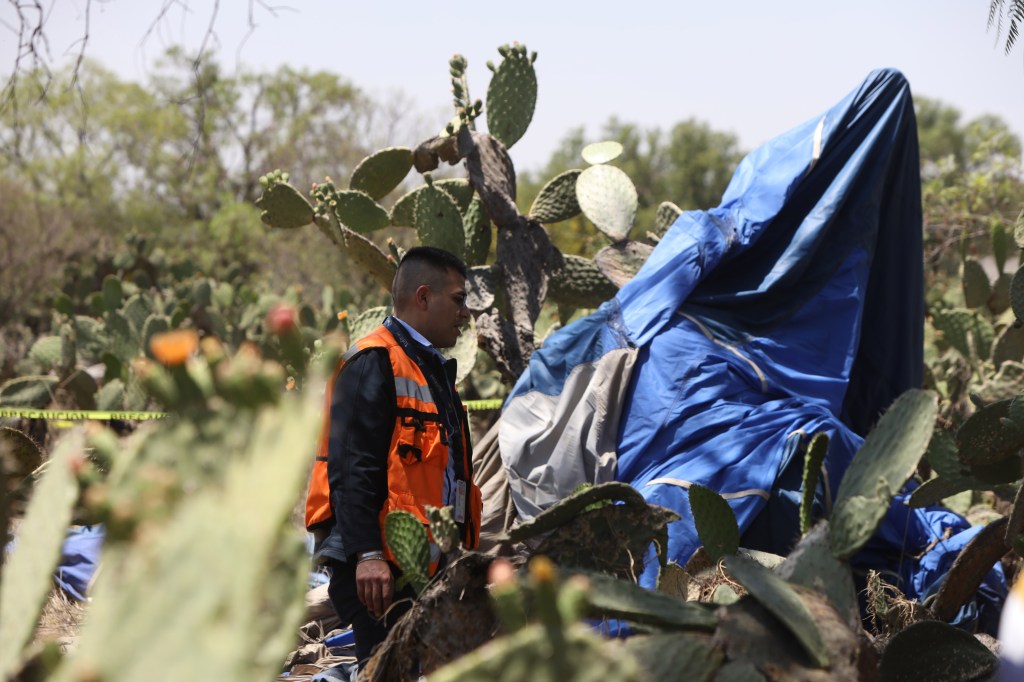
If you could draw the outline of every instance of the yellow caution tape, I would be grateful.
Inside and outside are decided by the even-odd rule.
[[[55,420],[63,422],[90,420],[108,421],[113,420],[135,421],[161,419],[167,417],[166,412],[119,411],[69,410],[56,410],[21,408],[0,408],[0,417]],[[491,400],[472,400],[464,403],[469,411],[480,411],[497,410],[501,408],[504,400],[498,399]]]

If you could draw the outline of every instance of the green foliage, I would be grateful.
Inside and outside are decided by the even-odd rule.
[[[613,166],[597,165],[585,169],[578,177],[576,183],[577,200],[582,211],[594,225],[614,243],[627,239],[637,218],[638,197],[636,189],[629,177],[621,170]]]
[[[389,513],[385,520],[384,532],[387,544],[402,571],[402,584],[410,584],[417,594],[421,593],[430,579],[430,551],[427,533],[421,521],[411,513],[399,509]]]
[[[18,544],[9,558],[5,560],[3,581],[0,585],[0,638],[5,644],[0,650],[0,676],[7,679],[17,670],[21,662],[22,651],[31,638],[45,599],[50,589],[50,576],[60,557],[61,548],[72,513],[73,506],[78,497],[78,485],[72,469],[73,462],[82,458],[82,436],[78,434],[65,439],[50,459],[45,472],[37,485],[17,534]]]
[[[837,558],[845,559],[851,556],[872,536],[888,509],[891,498],[915,470],[931,439],[937,413],[937,396],[934,392],[912,389],[899,397],[886,411],[864,442],[844,476],[840,486],[830,524],[829,534],[833,552]]]
[[[486,101],[486,114],[488,129],[491,135],[503,143],[506,148],[511,148],[523,135],[531,122],[537,98],[537,80],[533,65],[537,55],[533,53],[528,55],[525,45],[516,44],[510,47],[506,45],[498,49],[503,58],[496,69],[488,87]]]
[[[367,157],[353,170],[349,185],[350,189],[362,191],[375,201],[380,199],[395,189],[404,179],[412,167],[412,150],[405,147],[390,147],[378,151]]]
[[[578,169],[573,169],[564,172],[551,179],[538,193],[529,211],[529,215],[536,220],[545,224],[559,222],[570,219],[580,214],[581,209],[576,197],[576,182],[582,171]]]
[[[913,624],[896,634],[885,649],[880,662],[878,672],[880,682],[894,682],[925,679],[951,682],[959,680],[979,679],[992,673],[998,665],[998,659],[972,635],[965,631],[938,621],[924,620]]]
[[[816,666],[826,668],[829,664],[828,652],[817,625],[800,597],[789,584],[755,562],[737,555],[724,558],[725,569],[763,606],[770,612],[795,636]]]
[[[805,456],[803,474],[800,513],[800,533],[806,535],[812,526],[812,512],[813,502],[821,472],[822,466],[828,449],[829,439],[826,433],[817,433],[812,438]]]
[[[694,523],[701,543],[713,561],[718,561],[728,555],[735,554],[739,546],[740,531],[734,515],[727,502],[717,493],[703,486],[694,484],[689,487],[689,500]]]
[[[461,258],[464,254],[466,241],[465,237],[466,231],[463,225],[463,220],[456,202],[442,189],[429,185],[418,194],[416,202],[415,221],[418,235],[422,244],[441,248],[455,254]]]

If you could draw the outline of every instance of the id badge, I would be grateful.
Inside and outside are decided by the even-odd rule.
[[[454,511],[454,520],[459,523],[465,522],[465,513],[467,486],[465,481],[461,480],[456,480],[456,499]]]

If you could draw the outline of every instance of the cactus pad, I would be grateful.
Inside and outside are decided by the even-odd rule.
[[[45,472],[36,485],[24,518],[18,527],[16,549],[5,560],[3,581],[0,585],[0,639],[4,644],[0,649],[0,677],[11,680],[19,666],[22,652],[34,633],[38,617],[45,599],[51,588],[51,575],[61,556],[61,549],[72,514],[72,509],[78,497],[78,485],[71,468],[72,458],[82,457],[83,440],[79,431],[62,440],[50,460]]]
[[[292,229],[306,226],[313,222],[314,212],[312,205],[298,190],[286,183],[277,183],[266,189],[255,203],[261,209],[260,220],[269,226],[279,228]]]
[[[994,364],[998,367],[1009,361],[1021,362],[1024,358],[1024,326],[1020,327],[1013,325],[1008,325],[997,337],[993,347],[992,358]]]
[[[829,439],[826,433],[817,433],[813,437],[805,455],[800,512],[800,531],[802,535],[808,533],[812,524],[812,510],[813,502],[821,472],[822,467],[829,444]]]
[[[724,558],[726,569],[761,605],[775,616],[798,640],[817,667],[825,667],[829,665],[828,651],[817,625],[800,597],[787,582],[753,561],[737,555]]]
[[[856,590],[851,569],[847,563],[838,560],[832,555],[829,544],[827,524],[821,523],[814,527],[797,545],[775,571],[777,575],[790,583],[815,590],[824,595],[831,605],[855,629],[860,627],[860,616]]]
[[[478,344],[478,340],[475,319],[471,317],[453,347],[440,351],[447,358],[452,358],[456,360],[456,384],[461,384],[471,373],[476,363]]]
[[[588,616],[594,617],[620,618],[632,623],[676,630],[697,630],[714,631],[716,619],[713,611],[702,604],[687,602],[683,599],[648,590],[632,582],[597,573],[585,573],[590,586],[586,598]]]
[[[125,387],[123,383],[120,379],[113,379],[102,386],[97,393],[96,398],[96,406],[98,410],[105,411],[117,411],[123,409],[125,394]]]
[[[344,245],[352,261],[363,268],[382,287],[390,291],[397,264],[375,244],[365,237],[344,227],[340,227],[340,231]]]
[[[962,264],[961,279],[966,307],[974,309],[985,305],[988,301],[992,294],[992,286],[984,269],[979,261],[972,258],[964,259]]]
[[[654,247],[644,243],[633,241],[623,241],[602,248],[594,257],[594,261],[600,271],[614,284],[619,287],[623,286],[636,275],[652,252]]]
[[[1024,264],[1014,273],[1010,288],[1010,301],[1011,307],[1018,321],[1024,321]]]
[[[655,234],[662,235],[672,226],[682,213],[682,209],[673,203],[667,201],[661,203],[658,207],[656,212],[654,230]]]
[[[581,210],[576,195],[576,181],[582,171],[578,169],[572,169],[564,172],[551,179],[540,191],[534,201],[529,211],[529,216],[541,223],[548,224],[555,223],[573,218],[580,214]]]
[[[346,321],[348,325],[349,338],[351,343],[354,343],[369,333],[375,328],[380,325],[390,312],[390,308],[383,306],[368,309],[362,312],[353,318],[349,317]]]
[[[589,144],[582,149],[581,154],[583,159],[589,164],[596,165],[609,163],[620,156],[623,151],[623,147],[621,143],[612,140],[608,140]]]
[[[47,372],[53,369],[61,366],[63,355],[63,342],[61,336],[40,336],[33,344],[28,353],[28,357],[37,362],[42,366],[42,371]]]
[[[904,680],[973,680],[983,678],[997,670],[998,659],[971,634],[948,624],[933,620],[924,620],[913,624],[896,634],[888,643],[882,655],[878,670],[878,682],[896,682]]]
[[[1024,431],[1005,424],[1002,421],[1008,417],[1012,401],[1007,399],[996,402],[979,409],[964,422],[957,432],[956,437],[960,461],[969,465],[989,465],[998,463],[1024,447]]]
[[[443,190],[429,185],[420,191],[416,200],[415,222],[420,241],[424,245],[445,249],[461,258],[464,254],[466,240],[462,217],[455,200]]]
[[[685,671],[685,679],[695,682],[717,679],[716,672],[723,663],[723,654],[696,638],[680,634],[664,634],[642,635],[627,638],[623,643],[623,648],[635,657],[648,676],[649,680],[665,680],[680,679],[682,671]]]
[[[614,242],[624,241],[628,237],[635,221],[638,204],[637,190],[628,176],[621,170],[613,166],[599,165],[590,167],[583,171],[577,179],[576,188],[577,199],[583,213],[604,234]]]
[[[470,267],[484,264],[487,259],[492,241],[493,231],[490,219],[485,210],[479,197],[474,197],[468,208],[464,213],[463,217],[466,241],[465,248],[465,262]]]
[[[1024,249],[1024,208],[1022,208],[1015,222],[1013,233],[1013,237],[1014,241],[1019,248]]]
[[[596,308],[616,294],[619,288],[601,271],[593,260],[575,255],[567,254],[563,256],[563,267],[553,273],[549,281],[549,296],[556,303],[573,307]]]
[[[447,554],[460,547],[461,543],[458,527],[452,515],[452,506],[447,506],[439,509],[428,505],[425,509],[429,521],[430,533],[441,552]]]
[[[399,185],[412,167],[413,159],[412,150],[405,147],[390,147],[378,151],[372,155],[363,159],[353,171],[349,183],[349,189],[363,191],[375,201],[387,195]]]
[[[421,521],[411,513],[397,509],[386,516],[384,532],[387,543],[399,566],[403,573],[403,576],[418,594],[423,590],[429,580],[430,549],[427,533]]]
[[[699,539],[712,560],[717,561],[727,555],[735,554],[739,546],[740,531],[731,507],[719,494],[701,485],[694,484],[689,487],[689,501],[693,519]]]
[[[868,435],[843,477],[830,523],[829,532],[833,553],[838,559],[846,559],[858,551],[871,536],[888,510],[891,497],[912,474],[926,450],[932,435],[938,410],[935,392],[912,389],[899,396],[883,415],[875,427]]]
[[[124,294],[123,286],[119,278],[114,275],[107,275],[104,279],[102,285],[102,293],[103,301],[107,311],[117,310],[121,305]]]
[[[490,135],[503,143],[506,148],[510,148],[526,131],[532,119],[536,103],[537,93],[537,80],[531,57],[527,55],[525,46],[515,46],[504,54],[489,84],[486,97],[486,120]]]
[[[369,194],[356,190],[334,192],[331,196],[332,208],[336,218],[343,225],[355,232],[365,234],[390,225],[390,217],[387,211],[373,200]]]
[[[44,408],[49,405],[53,397],[53,391],[56,387],[58,382],[57,377],[42,375],[37,376],[25,376],[9,380],[0,386],[0,406],[9,407]]]

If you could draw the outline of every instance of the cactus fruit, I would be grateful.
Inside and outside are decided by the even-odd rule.
[[[267,188],[255,203],[261,210],[260,218],[263,223],[271,227],[287,229],[293,229],[303,227],[312,223],[314,218],[314,209],[307,199],[296,189],[287,183],[277,183]]]
[[[577,177],[576,188],[577,199],[584,215],[604,234],[615,243],[627,239],[633,227],[638,206],[638,197],[636,188],[628,176],[621,170],[613,166],[599,165],[587,168]]]
[[[841,482],[829,527],[829,532],[833,553],[839,559],[849,558],[871,537],[889,508],[889,501],[914,471],[925,452],[932,435],[938,410],[935,392],[912,389],[899,396],[882,416],[853,459]]]
[[[925,620],[913,624],[898,633],[890,640],[883,653],[879,664],[878,675],[879,682],[900,682],[906,680],[969,680],[980,679],[994,672],[998,664],[997,658],[971,634],[948,624],[932,620]]]
[[[588,164],[595,165],[605,164],[610,162],[619,157],[623,151],[623,147],[621,143],[612,140],[608,140],[589,144],[582,149],[581,153],[582,157]]]
[[[546,224],[555,223],[573,218],[580,214],[581,210],[576,195],[575,187],[576,181],[582,171],[578,169],[573,169],[564,172],[553,178],[545,184],[538,194],[529,210],[530,217],[539,222]]]
[[[504,144],[505,148],[509,148],[522,137],[531,122],[536,103],[537,93],[537,80],[531,57],[527,56],[525,49],[510,49],[503,54],[503,59],[496,69],[488,87],[486,99],[486,118],[489,134]]]
[[[737,555],[727,557],[723,560],[726,570],[766,609],[774,615],[798,640],[817,667],[825,667],[829,666],[829,657],[825,642],[810,612],[799,596],[787,582],[753,561]]]
[[[614,284],[619,287],[623,286],[637,274],[654,249],[651,245],[634,241],[622,241],[604,247],[594,256],[594,261],[600,271]]]
[[[806,535],[812,526],[812,507],[820,476],[822,467],[829,444],[829,439],[826,433],[817,433],[813,437],[807,450],[804,461],[803,480],[800,511],[800,533]]]
[[[701,485],[694,484],[689,487],[689,501],[695,527],[699,538],[706,551],[713,561],[718,561],[726,555],[735,554],[739,546],[740,531],[731,507],[719,494]]]
[[[992,287],[987,274],[979,260],[968,258],[962,262],[961,280],[966,307],[972,309],[979,308],[987,303],[992,295]]]
[[[1012,455],[1024,447],[1024,431],[1005,424],[1004,420],[1009,416],[1009,411],[1012,401],[1007,399],[996,402],[979,409],[964,422],[958,430],[956,436],[960,461],[969,465],[988,465],[995,464]]]
[[[447,250],[461,258],[465,252],[466,235],[461,214],[454,199],[442,189],[428,185],[420,191],[416,200],[415,223],[420,240],[423,245],[433,246]]]
[[[0,585],[0,653],[0,678],[11,679],[19,666],[22,652],[35,630],[37,619],[46,596],[51,588],[51,574],[60,557],[61,548],[78,494],[78,485],[73,470],[73,462],[82,462],[83,438],[81,432],[77,431],[62,440],[50,459],[29,501],[26,513],[16,532],[19,541],[11,555],[5,560],[3,581]]]
[[[429,581],[430,548],[427,533],[421,521],[411,513],[401,510],[390,511],[386,518],[384,531],[387,544],[403,573],[402,583],[411,585],[417,594],[421,593]]]
[[[549,281],[549,297],[556,303],[576,308],[595,308],[616,295],[618,288],[597,266],[592,259],[568,254],[563,256],[563,266],[553,273]]]
[[[349,189],[363,191],[374,201],[379,200],[395,189],[404,179],[412,167],[412,150],[405,147],[389,147],[378,151],[370,156],[363,159],[353,171],[349,183]]]

